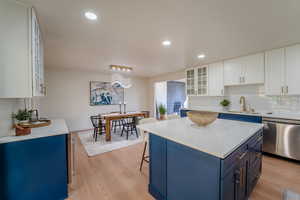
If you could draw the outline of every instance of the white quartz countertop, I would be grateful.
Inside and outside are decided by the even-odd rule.
[[[205,127],[199,127],[194,124],[187,118],[180,118],[182,119],[166,120],[147,124],[137,125],[140,129],[154,134],[159,136],[184,145],[200,151],[205,152],[212,155],[223,159],[225,158],[236,149],[245,142],[258,131],[263,128],[263,124],[243,122],[228,120],[218,119],[211,124]]]
[[[242,115],[247,115],[258,116],[266,118],[272,118],[285,119],[296,120],[300,120],[300,113],[294,112],[287,112],[269,111],[262,111],[258,110],[256,114],[248,113],[230,112],[221,108],[217,107],[196,106],[191,107],[187,108],[182,108],[188,110],[208,111],[209,111],[221,113],[224,113]],[[268,114],[271,113],[273,114]],[[236,109],[235,111],[237,111]]]
[[[1,137],[0,140],[0,144],[14,142],[28,140],[38,138],[53,136],[61,135],[65,134],[69,134],[69,131],[67,126],[65,122],[65,120],[61,119],[53,119],[55,120],[51,120],[51,125],[44,127],[36,128],[32,128],[31,130],[31,134],[24,136],[11,136]],[[12,130],[12,134],[14,134],[14,130]]]

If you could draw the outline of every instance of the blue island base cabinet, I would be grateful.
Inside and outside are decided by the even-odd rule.
[[[152,196],[158,200],[244,200],[248,198],[256,184],[261,173],[262,159],[262,131],[259,131],[236,150],[224,159],[219,158],[211,155],[168,140],[150,133],[150,172],[149,191]]]
[[[0,144],[0,200],[62,200],[67,198],[67,135],[60,135],[58,136],[54,136],[28,140],[3,144]]]

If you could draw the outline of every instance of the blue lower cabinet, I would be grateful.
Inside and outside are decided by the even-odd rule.
[[[182,109],[180,111],[180,117],[187,117],[187,112],[191,111],[190,110]]]
[[[248,198],[256,184],[261,172],[261,157],[258,156],[251,164],[251,155],[255,154],[258,155],[262,150],[259,144],[262,132],[260,131],[223,160],[219,158],[160,137],[150,133],[150,174],[149,191],[156,200],[180,200],[184,199],[193,200],[205,199],[214,200],[245,200]]]
[[[58,136],[46,137],[42,138],[10,143],[2,144],[0,146],[0,200],[62,200],[68,197],[67,182],[67,135],[60,135]]]
[[[219,114],[218,118],[223,119],[234,120],[238,121],[242,121],[256,123],[262,123],[262,117],[259,116],[247,115],[232,114],[226,113],[219,113]]]

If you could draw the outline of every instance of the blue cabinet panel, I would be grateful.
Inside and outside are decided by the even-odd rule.
[[[211,156],[207,154],[187,147],[170,141],[168,141],[167,144],[167,199],[174,200],[181,200],[185,199],[192,200],[206,199],[213,200],[219,200],[219,195],[220,160],[216,157]]]
[[[256,123],[262,123],[262,117],[258,116],[248,115],[230,114],[226,113],[219,113],[219,114],[218,118],[223,119],[234,120],[238,121],[242,121]]]
[[[62,135],[58,136],[48,137],[4,144],[0,144],[0,199],[7,200],[61,200],[67,198],[67,144],[66,135]]]
[[[191,111],[190,110],[182,109],[180,111],[180,117],[187,117],[187,112]]]
[[[150,159],[150,181],[149,190],[153,196],[157,199],[162,200],[166,199],[166,175],[165,177],[166,171],[166,140],[162,138],[152,134],[150,134],[149,139]]]

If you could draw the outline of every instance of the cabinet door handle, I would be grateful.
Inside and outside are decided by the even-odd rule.
[[[244,152],[239,158],[239,160],[242,160],[247,154],[247,152]]]
[[[284,91],[282,90],[284,90],[282,85],[281,88],[281,95],[285,94],[284,93]]]
[[[288,86],[286,86],[286,94],[288,94]]]
[[[258,142],[262,140],[263,138],[263,136],[260,136],[257,140]]]
[[[244,185],[244,168],[241,167],[240,170],[241,171],[240,176],[241,187],[245,186]]]

